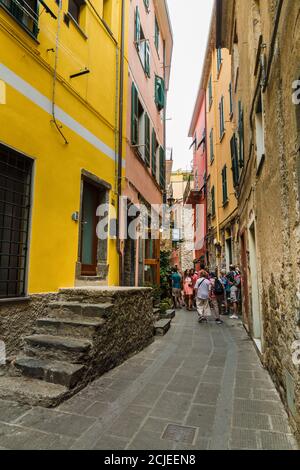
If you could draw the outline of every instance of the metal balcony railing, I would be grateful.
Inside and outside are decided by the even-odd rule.
[[[37,36],[39,30],[38,27],[39,16],[38,13],[38,4],[37,0],[0,0],[0,5],[26,30],[35,37]]]

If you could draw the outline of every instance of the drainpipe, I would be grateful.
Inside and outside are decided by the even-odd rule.
[[[123,146],[123,125],[124,103],[123,94],[124,96],[124,61],[125,39],[125,1],[127,0],[122,0],[121,11],[121,36],[120,59],[120,75],[119,102],[119,130],[118,153],[118,160],[117,183],[117,215],[118,213],[117,222],[117,250],[119,258],[119,285],[123,287],[124,283],[123,256],[121,248],[120,231],[120,209],[121,207],[120,200],[122,192],[122,168]]]
[[[54,71],[53,75],[52,98],[52,118],[51,122],[53,122],[57,130],[63,138],[66,145],[69,143],[61,130],[62,126],[60,126],[57,122],[55,114],[55,107],[56,87],[57,73],[58,57],[59,45],[59,41],[61,22],[62,4],[62,0],[59,0],[58,8],[57,23],[56,41],[55,50],[55,56]]]

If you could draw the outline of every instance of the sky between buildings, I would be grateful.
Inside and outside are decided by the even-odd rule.
[[[191,170],[192,152],[189,148],[192,141],[188,137],[188,133],[199,86],[206,47],[213,3],[213,0],[186,0],[183,2],[179,0],[168,0],[171,19],[174,37],[174,46],[170,87],[168,98],[167,118],[172,119],[167,121],[167,146],[173,148],[173,159],[174,161],[173,170],[181,169],[186,170]]]

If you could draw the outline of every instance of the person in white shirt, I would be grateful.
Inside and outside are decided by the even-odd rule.
[[[201,271],[200,277],[196,283],[195,287],[196,295],[196,302],[199,320],[199,323],[201,323],[208,320],[206,319],[211,316],[211,311],[209,303],[211,284],[208,278],[208,273],[205,271]]]

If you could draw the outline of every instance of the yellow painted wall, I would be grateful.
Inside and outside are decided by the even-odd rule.
[[[216,217],[212,219],[212,226],[214,230],[220,229],[237,207],[237,201],[234,192],[231,158],[231,152],[230,143],[234,130],[234,124],[230,117],[230,102],[229,87],[231,79],[231,62],[229,53],[227,49],[222,49],[222,64],[219,74],[217,68],[217,50],[212,51],[212,55],[210,75],[212,76],[213,92],[213,99],[211,107],[209,106],[208,91],[208,82],[207,85],[207,136],[208,168],[208,175],[210,178],[210,188],[215,187],[216,203]],[[227,166],[227,180],[228,204],[223,207],[222,178],[222,170],[225,165]],[[223,95],[224,97],[224,109],[225,133],[221,141],[220,136],[219,104]],[[214,129],[214,160],[212,165],[210,161],[210,143],[209,136],[212,128]],[[217,233],[218,242],[221,234]]]
[[[6,83],[6,104],[0,106],[0,141],[35,159],[33,186],[33,198],[28,281],[28,293],[56,291],[61,287],[73,286],[75,281],[75,267],[78,256],[79,224],[71,220],[72,213],[80,210],[81,169],[85,169],[112,185],[110,200],[114,198],[116,168],[114,158],[115,145],[117,52],[120,30],[121,0],[113,0],[112,26],[113,38],[107,31],[91,7],[87,3],[83,28],[86,38],[71,21],[68,27],[62,20],[58,64],[58,79],[56,83],[56,104],[78,124],[91,133],[90,138],[100,139],[110,150],[111,158],[81,135],[82,127],[75,131],[63,123],[62,131],[69,142],[67,146],[51,121],[50,105],[53,83],[54,52],[46,49],[55,48],[55,36],[58,22],[44,12],[40,17],[38,43],[34,40],[0,7],[0,34],[1,54],[0,77],[9,70],[11,80],[24,80],[20,91],[14,84]],[[108,248],[109,284],[118,284],[118,259],[115,240],[110,240]],[[34,99],[46,105],[46,111],[22,92],[29,85],[41,95],[34,94]],[[72,73],[76,73],[86,67],[90,70],[89,74],[73,79],[68,78]],[[54,0],[48,0],[49,7],[57,14],[58,8]],[[95,7],[100,16],[102,6],[98,1]],[[63,0],[63,12],[67,12],[68,2]],[[126,93],[125,95],[124,122],[126,115]]]

